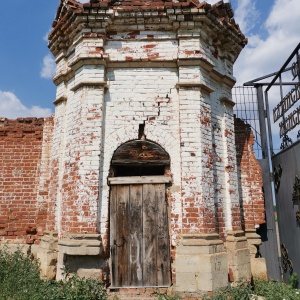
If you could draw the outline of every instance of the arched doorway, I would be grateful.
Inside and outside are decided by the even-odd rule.
[[[168,153],[158,145],[152,142],[143,140],[135,140],[123,144],[115,151],[111,163],[111,175],[108,179],[110,187],[110,223],[111,277],[112,287],[157,287],[170,286],[171,282],[170,253],[166,191],[166,185],[170,183],[171,178],[165,175],[169,168],[170,162]]]

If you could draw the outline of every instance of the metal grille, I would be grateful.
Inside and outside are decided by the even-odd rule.
[[[256,89],[252,87],[247,87],[239,86],[233,88],[232,92],[233,96],[233,101],[236,103],[234,107],[234,113],[236,117],[241,119],[250,125],[255,138],[254,149],[257,160],[262,158],[261,139],[259,123],[259,117],[257,101],[257,94]]]

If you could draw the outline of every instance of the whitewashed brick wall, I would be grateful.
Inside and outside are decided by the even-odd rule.
[[[158,18],[160,22],[155,23],[156,15],[152,15],[151,24],[133,24],[141,22],[147,11],[136,19],[125,12],[115,12],[115,19],[104,29],[104,23],[93,23],[93,30],[83,29],[74,38],[72,43],[64,55],[60,53],[57,57],[58,66],[55,81],[57,85],[57,98],[66,97],[66,107],[62,111],[61,104],[57,104],[56,119],[56,130],[54,136],[54,147],[60,149],[52,158],[58,161],[57,174],[61,180],[55,196],[58,200],[56,225],[61,233],[73,231],[86,232],[101,232],[104,242],[107,240],[109,221],[109,187],[107,183],[111,159],[115,150],[125,142],[138,139],[139,126],[144,124],[146,138],[162,146],[170,154],[173,183],[168,192],[168,200],[170,204],[170,231],[174,247],[180,233],[212,233],[217,230],[223,238],[227,229],[240,229],[240,221],[236,216],[239,203],[237,188],[237,180],[232,107],[220,100],[224,98],[231,100],[231,87],[234,81],[232,74],[233,55],[219,45],[209,31],[218,29],[214,25],[211,29],[203,23],[181,21],[179,10],[171,26],[172,15],[176,10],[170,10],[168,19],[164,17]]]

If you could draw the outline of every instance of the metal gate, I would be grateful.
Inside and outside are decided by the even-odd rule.
[[[282,275],[286,282],[293,271],[300,275],[300,260],[298,255],[300,246],[300,127],[300,43],[295,49],[279,71],[245,83],[246,89],[253,89],[256,93],[257,116],[254,120],[250,118],[243,118],[243,111],[236,110],[238,116],[246,120],[254,128],[259,127],[259,138],[261,150],[259,160],[263,171],[266,217],[267,221],[265,231],[261,233],[263,241],[262,254],[266,258],[269,277],[279,280]],[[278,265],[277,255],[276,230],[275,226],[273,205],[275,201],[276,198],[280,245],[280,261]],[[277,97],[277,103],[269,102],[270,89],[273,97]],[[242,106],[244,110],[248,112],[249,104]],[[281,274],[278,272],[281,266]],[[270,82],[264,81],[270,79]]]
[[[262,170],[265,207],[265,215],[266,223],[262,224],[256,232],[261,236],[262,244],[259,248],[259,252],[266,262],[268,277],[274,280],[281,280],[281,275],[279,263],[278,243],[276,225],[274,215],[274,199],[272,191],[272,184],[270,170],[269,152],[267,144],[267,137],[265,117],[263,106],[263,97],[262,87],[235,87],[233,90],[233,94],[235,105],[234,110],[235,116],[245,121],[250,125],[255,138],[254,151]]]
[[[278,218],[279,222],[278,221],[280,236],[281,263],[283,274],[284,281],[288,281],[289,276],[295,271],[300,276],[300,261],[299,257],[300,241],[300,140],[287,149],[282,151],[273,157],[272,160],[274,168],[274,185],[275,189]]]
[[[299,44],[265,90],[265,97],[268,102],[269,90],[277,84],[279,87],[278,101],[272,110],[273,120],[272,127],[269,116],[269,127],[275,128],[277,122],[279,129],[279,135],[281,139],[281,143],[275,140],[274,146],[280,145],[280,149],[278,153],[274,149],[272,136],[269,132],[270,140],[270,148],[272,156],[273,176],[278,218],[278,222],[280,237],[281,265],[284,280],[287,282],[290,275],[294,272],[300,275],[300,262],[299,258],[300,240],[300,139],[300,58],[299,54],[300,44]],[[291,79],[288,83],[286,78]]]

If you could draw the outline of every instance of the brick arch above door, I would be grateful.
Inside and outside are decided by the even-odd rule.
[[[169,154],[170,158],[170,168],[173,175],[173,183],[180,185],[180,158],[179,154],[180,152],[180,148],[179,139],[178,139],[167,131],[162,128],[151,126],[151,130],[146,125],[145,131],[147,140],[149,140],[159,145]],[[108,172],[113,155],[117,148],[118,148],[123,144],[129,141],[137,139],[138,133],[138,126],[132,125],[128,125],[117,130],[110,135],[105,139],[105,150],[103,164],[103,170],[107,170],[107,176],[104,171],[104,178],[108,177]]]

